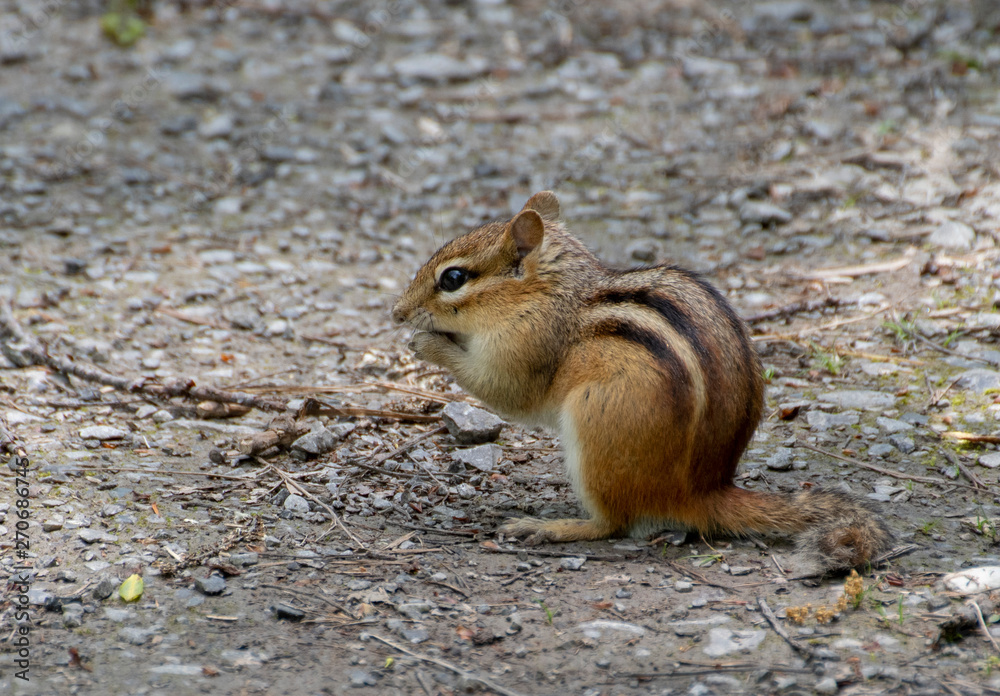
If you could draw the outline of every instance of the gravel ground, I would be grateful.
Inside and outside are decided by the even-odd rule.
[[[0,562],[7,584],[0,606],[0,692],[15,694],[453,694],[480,690],[503,694],[986,694],[1000,690],[999,610],[990,595],[960,596],[941,583],[945,572],[998,564],[998,501],[1000,229],[1000,49],[992,3],[749,2],[446,2],[367,4],[298,1],[158,3],[146,35],[130,48],[115,47],[100,32],[100,2],[0,0],[0,287],[21,326],[57,356],[150,385],[178,379],[300,403],[309,396],[353,414],[308,417],[306,439],[252,458],[239,455],[239,441],[264,431],[274,413],[209,420],[193,401],[146,398],[39,368],[0,362],[0,411],[29,457],[29,554],[16,558],[16,473],[0,471]],[[725,291],[753,327],[769,378],[767,418],[744,461],[741,486],[792,491],[806,485],[843,486],[878,503],[906,553],[862,574],[863,593],[842,578],[797,579],[791,548],[780,540],[685,539],[684,535],[530,548],[494,536],[506,516],[579,514],[560,467],[559,443],[546,433],[506,425],[484,445],[441,428],[441,406],[470,402],[443,373],[415,360],[386,315],[395,295],[438,244],[484,221],[509,215],[542,188],[556,190],[571,230],[617,266],[668,260],[698,270]],[[30,682],[18,678],[17,626],[30,626]],[[126,604],[118,586],[134,573],[145,579],[142,597]],[[30,580],[28,623],[18,617],[16,579]]]

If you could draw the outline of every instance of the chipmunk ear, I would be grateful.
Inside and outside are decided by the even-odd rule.
[[[524,209],[510,222],[509,233],[516,246],[518,258],[522,259],[540,245],[544,236],[544,224],[542,218],[538,212],[532,209]]]
[[[525,204],[522,210],[533,210],[539,213],[543,220],[553,222],[559,220],[560,210],[560,206],[557,198],[553,192],[549,191],[543,191],[533,195]]]

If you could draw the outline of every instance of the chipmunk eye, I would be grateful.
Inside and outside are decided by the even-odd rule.
[[[438,282],[439,288],[446,292],[454,292],[464,285],[468,280],[475,276],[471,272],[463,268],[457,267],[452,267],[445,270],[441,275]]]

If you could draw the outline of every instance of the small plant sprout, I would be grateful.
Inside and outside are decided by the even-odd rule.
[[[903,595],[904,594],[900,593],[897,604],[898,620],[899,625],[902,626],[904,622],[904,614]]]
[[[769,384],[772,382],[776,375],[776,370],[772,367],[766,367],[763,371],[762,375],[765,382]]]
[[[894,319],[883,323],[883,327],[892,333],[897,343],[902,347],[912,347],[917,332],[915,322],[904,318],[905,319]]]
[[[541,610],[545,613],[546,618],[546,622],[551,626],[553,625],[554,617],[555,616],[552,610],[548,608],[544,601],[540,599],[534,601],[539,605]]]
[[[811,343],[811,347],[813,351],[813,358],[817,365],[825,370],[832,375],[838,375],[844,363],[843,358],[837,353],[835,348],[830,351],[825,351],[815,343]]]
[[[947,348],[954,342],[964,334],[964,330],[956,329],[949,333],[942,343],[943,346]]]

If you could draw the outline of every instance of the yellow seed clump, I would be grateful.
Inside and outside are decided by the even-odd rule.
[[[786,615],[789,620],[799,625],[804,625],[805,621],[808,616],[810,609],[808,605],[804,607],[786,607]]]
[[[856,603],[858,602],[865,589],[863,581],[856,570],[852,570],[845,583],[844,588],[844,592],[847,597]]]
[[[824,624],[832,621],[837,611],[824,606],[816,608],[815,617],[818,623]]]

